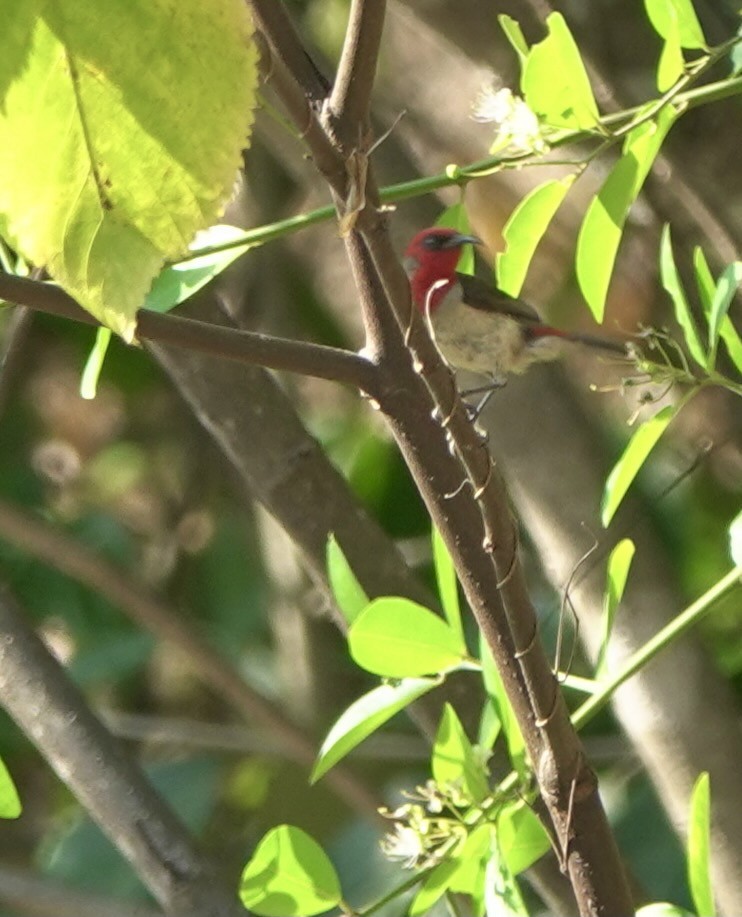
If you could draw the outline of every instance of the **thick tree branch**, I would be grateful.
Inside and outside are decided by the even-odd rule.
[[[371,362],[360,355],[337,348],[285,339],[207,323],[170,314],[163,314],[141,309],[137,314],[136,338],[191,350],[222,358],[349,384],[374,397],[378,389],[378,372]],[[54,285],[0,272],[0,298],[40,311],[93,325],[100,323],[80,307],[67,293]]]
[[[197,853],[187,832],[147,781],[137,766],[89,709],[82,694],[27,623],[8,591],[0,589],[0,702],[125,857],[161,905],[172,914],[199,914],[203,917],[244,917],[245,912],[232,893],[213,878],[213,868]]]
[[[285,753],[308,769],[313,765],[316,755],[316,741],[288,719],[273,703],[250,687],[228,661],[187,625],[184,617],[150,594],[146,589],[131,582],[130,578],[112,564],[50,526],[0,500],[0,538],[80,582],[104,596],[140,626],[181,651],[200,680],[226,701],[244,717],[268,730],[279,742]],[[327,776],[328,785],[351,807],[367,817],[376,818],[379,801],[346,767],[334,768]]]

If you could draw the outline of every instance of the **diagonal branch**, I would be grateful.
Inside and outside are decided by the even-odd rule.
[[[378,372],[372,362],[357,354],[337,348],[280,338],[216,325],[170,314],[163,314],[141,309],[137,314],[136,338],[165,345],[188,349],[239,362],[263,366],[270,369],[287,371],[352,385],[374,398],[378,388]],[[0,298],[32,309],[94,325],[100,324],[94,317],[85,311],[66,293],[57,286],[0,272]]]
[[[157,900],[170,913],[201,915],[205,917],[238,917],[245,913],[233,894],[213,878],[213,868],[196,850],[187,831],[142,774],[141,770],[89,709],[83,695],[29,625],[8,591],[0,588],[0,703],[32,741],[106,834],[129,861]]]

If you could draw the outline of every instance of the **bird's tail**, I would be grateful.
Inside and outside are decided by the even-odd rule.
[[[626,343],[619,340],[577,332],[567,332],[544,325],[538,325],[528,329],[529,336],[533,338],[555,337],[614,353],[626,357],[627,353]]]

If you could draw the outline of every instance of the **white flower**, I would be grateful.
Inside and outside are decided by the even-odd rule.
[[[497,89],[492,81],[488,86],[482,89],[473,107],[472,115],[476,121],[495,123],[497,129],[495,139],[489,152],[501,151],[509,146],[516,151],[544,150],[545,146],[537,116],[522,98],[514,94],[507,88]]]
[[[388,833],[381,842],[381,850],[390,860],[402,860],[403,868],[414,868],[425,854],[425,848],[420,833],[412,828],[398,823],[394,827],[393,832]]]

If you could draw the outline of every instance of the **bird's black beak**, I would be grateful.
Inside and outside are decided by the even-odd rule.
[[[469,243],[476,245],[482,244],[482,240],[474,235],[466,234],[454,234],[446,240],[442,247],[447,248],[457,248]]]

